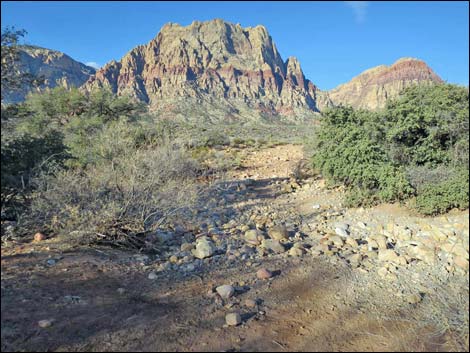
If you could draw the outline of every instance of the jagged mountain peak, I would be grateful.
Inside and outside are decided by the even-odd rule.
[[[187,97],[200,101],[219,100],[231,105],[243,104],[266,112],[288,114],[300,110],[311,113],[317,110],[315,103],[315,86],[304,77],[300,64],[296,58],[290,58],[284,62],[265,26],[245,27],[219,19],[207,21],[195,21],[187,26],[171,23],[165,24],[155,38],[145,45],[139,46],[130,51],[116,64],[108,64],[86,83],[84,89],[91,89],[95,86],[110,86],[117,95],[126,93],[146,102],[152,107],[160,107]]]

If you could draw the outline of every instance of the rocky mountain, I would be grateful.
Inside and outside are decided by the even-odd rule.
[[[305,116],[319,111],[316,104],[318,89],[314,84],[305,78],[298,60],[294,57],[283,60],[266,28],[261,26],[243,28],[239,25],[217,19],[201,23],[197,21],[186,27],[176,24],[166,24],[154,39],[147,44],[139,46],[130,51],[118,62],[112,61],[99,70],[84,84],[84,89],[90,90],[94,87],[109,87],[117,94],[129,94],[149,104],[152,109],[168,112],[183,111],[191,111],[191,105],[200,108],[215,104],[229,116],[235,117],[247,109],[270,116]]]
[[[420,60],[412,58],[402,58],[390,66],[381,65],[365,71],[350,81],[331,90],[327,94],[329,101],[326,105],[350,105],[356,108],[372,109],[373,110],[384,107],[387,100],[398,96],[399,92],[404,88],[410,85],[418,83],[430,84],[443,82],[426,63]]]
[[[52,88],[58,86],[62,86],[68,88],[81,86],[89,77],[95,73],[95,69],[76,61],[64,53],[57,51],[29,45],[23,45],[18,48],[20,59],[18,69],[21,72],[25,72],[30,73],[36,76],[43,76],[45,80],[43,85],[35,90],[42,90],[47,87]],[[31,87],[23,87],[22,89],[4,93],[4,102],[18,102],[24,100],[25,96],[31,91]]]
[[[330,91],[321,91],[304,75],[299,61],[294,57],[283,60],[266,28],[261,26],[243,28],[239,25],[218,19],[204,22],[194,21],[189,27],[171,23],[165,25],[154,39],[129,51],[120,61],[112,61],[97,71],[60,52],[33,46],[21,46],[20,51],[22,71],[45,76],[47,82],[40,88],[60,86],[81,86],[84,91],[89,91],[96,87],[108,87],[116,94],[127,94],[149,104],[151,110],[172,117],[213,121],[227,121],[250,118],[255,119],[261,117],[270,119],[287,118],[291,120],[310,118],[326,107],[344,104],[359,108],[375,109],[383,107],[387,99],[395,97],[406,86],[417,83],[434,83],[442,81],[423,61],[411,58],[402,58],[389,67],[382,65],[365,71],[350,81]],[[5,95],[5,101],[15,102],[23,100],[29,89],[25,88]]]

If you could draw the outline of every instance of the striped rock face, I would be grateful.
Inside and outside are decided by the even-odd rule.
[[[375,110],[384,107],[388,99],[392,99],[398,96],[399,92],[406,87],[419,83],[430,84],[443,82],[441,78],[435,74],[431,68],[423,61],[411,58],[402,58],[389,67],[384,65],[379,66],[365,71],[347,83],[341,85],[327,93],[331,105],[349,105],[355,108],[361,108]]]
[[[147,103],[154,108],[169,107],[188,98],[196,102],[223,102],[234,107],[235,114],[239,105],[246,105],[266,114],[279,114],[288,115],[301,111],[314,112],[318,111],[316,104],[317,88],[304,75],[297,59],[293,57],[283,61],[271,37],[264,26],[250,27],[246,28],[220,20],[213,20],[205,22],[196,21],[185,27],[175,24],[166,24],[157,36],[147,44],[136,47],[128,53],[118,62],[110,62],[89,79],[84,88],[89,90],[95,87],[109,86],[116,94],[129,94]]]

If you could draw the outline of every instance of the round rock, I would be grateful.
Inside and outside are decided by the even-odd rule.
[[[45,240],[46,238],[45,234],[41,233],[42,232],[37,232],[34,236],[34,241],[37,242]]]
[[[148,279],[153,280],[157,279],[158,277],[158,275],[154,272],[150,272],[148,276]]]
[[[266,269],[267,268],[262,268],[257,271],[257,278],[260,279],[268,279],[272,277],[273,276],[272,272]]]
[[[38,321],[38,326],[41,328],[47,328],[51,326],[52,326],[54,320],[48,319],[50,320],[42,320]]]
[[[235,289],[230,285],[224,285],[217,287],[216,290],[219,295],[222,299],[227,299],[233,296],[235,292]]]
[[[204,237],[197,240],[196,249],[192,250],[193,255],[197,258],[202,259],[209,257],[213,255],[215,251],[215,247],[213,243],[206,237]]]
[[[262,242],[261,241],[263,238],[261,231],[257,230],[249,230],[245,232],[245,239],[247,243],[254,245],[258,245]]]
[[[286,226],[282,225],[278,225],[269,229],[268,232],[269,237],[275,240],[279,240],[288,239],[288,232]]]

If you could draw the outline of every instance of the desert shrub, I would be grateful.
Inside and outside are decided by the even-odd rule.
[[[448,163],[452,160],[452,151],[454,146],[459,145],[468,140],[469,118],[469,93],[467,88],[449,84],[440,84],[438,85],[416,85],[406,88],[397,99],[389,102],[382,114],[387,119],[386,137],[388,144],[400,148],[402,155],[408,155],[408,164],[419,165],[434,165]]]
[[[335,182],[340,182],[352,189],[351,203],[361,204],[360,196],[367,197],[363,203],[370,203],[372,199],[376,201],[388,201],[405,199],[414,191],[407,181],[402,170],[390,162],[389,158],[383,146],[371,136],[370,127],[374,123],[367,120],[367,113],[362,111],[357,112],[350,108],[341,108],[326,111],[323,120],[323,127],[316,136],[316,151],[313,157],[314,168],[321,170],[322,174]]]
[[[2,146],[1,154],[2,174],[1,172],[2,187],[21,188],[28,184],[33,171],[41,166],[45,161],[61,163],[68,157],[63,142],[63,136],[57,132],[49,132],[43,137],[35,137],[28,135],[24,135]]]
[[[113,152],[113,158],[89,165],[85,168],[74,168],[70,169],[58,168],[52,173],[42,174],[34,179],[35,188],[30,209],[19,222],[23,230],[38,226],[52,232],[68,232],[76,230],[82,230],[92,234],[90,241],[119,242],[135,247],[142,245],[143,237],[138,238],[157,229],[173,213],[185,207],[189,207],[195,198],[196,192],[194,180],[198,170],[197,164],[179,147],[169,143],[156,148],[139,150],[117,146],[120,154]]]
[[[205,134],[201,137],[201,142],[202,146],[212,147],[221,146],[225,146],[230,144],[230,140],[229,139],[222,131],[216,131],[218,130],[214,131],[210,131],[209,133]]]
[[[41,171],[47,173],[48,166],[54,165],[73,167],[83,167],[88,163],[95,163],[107,158],[107,151],[103,144],[96,143],[106,134],[111,135],[110,130],[120,127],[129,130],[129,134],[135,133],[136,127],[130,124],[124,128],[123,123],[137,121],[143,112],[142,106],[125,97],[116,97],[107,90],[96,90],[87,95],[74,88],[69,91],[63,88],[56,88],[42,93],[30,94],[24,103],[2,107],[2,127],[8,125],[8,134],[5,139],[2,131],[2,218],[6,213],[11,214],[5,210],[11,206],[10,201],[20,201],[25,203],[31,190],[29,180],[41,167]],[[113,136],[108,136],[107,143],[112,145],[115,141]]]
[[[423,166],[415,166],[413,165],[406,168],[406,172],[407,178],[412,186],[413,186],[418,193],[422,192],[424,188],[429,185],[436,184],[444,180],[448,180],[450,178],[455,174],[456,170],[452,168],[447,165],[439,165],[435,167]]]
[[[466,209],[469,205],[469,174],[468,170],[462,169],[446,180],[436,183],[429,183],[424,186],[422,192],[417,195],[416,200],[416,209],[423,214],[430,215],[442,213],[446,212],[453,208]]]
[[[453,207],[468,207],[468,193],[458,190],[458,185],[468,191],[468,117],[468,89],[453,85],[443,84],[441,85],[416,85],[405,89],[396,101],[391,101],[382,111],[374,112],[353,109],[349,107],[337,107],[324,112],[313,145],[313,166],[332,182],[345,184],[349,190],[346,202],[350,205],[366,205],[382,202],[402,201],[416,195],[416,208],[426,214],[431,214],[444,212]],[[461,170],[467,170],[467,178],[462,174]]]
[[[47,172],[47,165],[63,165],[69,156],[63,141],[63,135],[57,132],[51,131],[41,137],[36,137],[29,135],[24,135],[8,141],[2,144],[1,155],[1,164],[2,168],[1,177],[1,210],[2,218],[10,219],[15,218],[17,213],[24,208],[25,197],[30,189],[30,181],[33,176],[39,172]]]
[[[374,191],[369,189],[357,187],[353,187],[348,190],[345,196],[344,202],[346,207],[357,207],[362,206],[366,207],[375,205],[380,202],[379,198],[377,196]]]
[[[125,96],[116,96],[108,89],[96,89],[88,94],[85,94],[76,89],[67,90],[61,87],[57,87],[41,93],[29,94],[24,104],[20,105],[19,115],[22,119],[17,128],[19,131],[35,135],[42,135],[48,131],[52,130],[61,131],[68,131],[71,133],[91,133],[98,126],[123,117],[130,119],[134,119],[145,111],[144,106],[140,103],[138,103]]]

